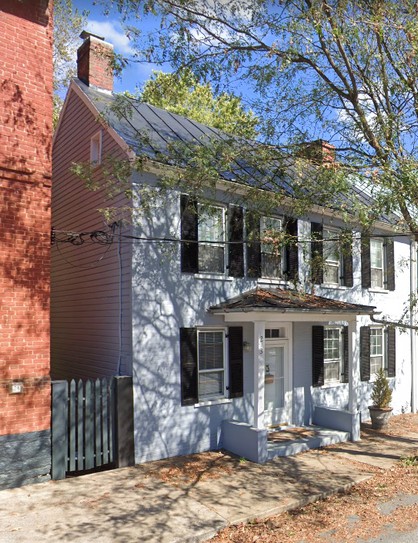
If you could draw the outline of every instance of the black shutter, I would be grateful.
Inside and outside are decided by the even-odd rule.
[[[361,266],[362,288],[371,288],[371,272],[370,249],[370,238],[365,236],[361,236]]]
[[[361,381],[370,381],[370,328],[367,326],[362,326],[360,329],[360,369]]]
[[[247,273],[248,277],[255,278],[261,277],[261,262],[260,233],[260,218],[254,214],[250,212],[247,215]]]
[[[181,211],[181,271],[187,273],[198,273],[198,224],[197,201],[186,195],[181,195],[180,203]],[[188,240],[192,243],[187,243]]]
[[[394,247],[394,243],[393,239],[386,239],[385,244],[386,268],[386,288],[391,291],[395,291],[395,270]]]
[[[323,283],[323,225],[320,223],[316,223],[312,222],[311,226],[311,278],[313,283],[319,284]]]
[[[389,328],[386,330],[387,338],[387,371],[388,377],[394,377],[396,374],[396,332],[395,328]]]
[[[350,288],[353,287],[353,267],[352,244],[352,239],[347,239],[346,235],[344,235],[344,240],[341,246],[342,254],[342,285]]]
[[[181,404],[184,406],[196,404],[198,400],[198,379],[197,356],[197,330],[194,328],[180,328],[180,351],[181,373]]]
[[[229,246],[229,276],[234,277],[244,277],[244,262],[243,245],[244,227],[243,208],[236,206],[230,206],[228,210],[228,235],[230,243]]]
[[[344,326],[342,330],[343,338],[343,365],[342,378],[342,382],[347,383],[349,382],[349,346],[348,327]]]
[[[243,397],[243,331],[242,327],[230,327],[228,331],[228,342],[229,364],[229,397],[232,398]]]
[[[287,244],[285,249],[286,267],[285,272],[287,279],[296,282],[298,281],[298,223],[296,219],[287,217],[285,219],[285,230],[288,236],[292,237]]]
[[[324,383],[324,326],[312,326],[312,378],[313,386],[322,386]]]

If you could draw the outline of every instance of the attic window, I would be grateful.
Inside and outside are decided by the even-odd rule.
[[[90,150],[90,162],[93,164],[97,165],[101,163],[102,151],[102,131],[98,131],[91,139]]]

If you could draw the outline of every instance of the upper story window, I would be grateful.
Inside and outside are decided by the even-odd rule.
[[[226,210],[223,206],[211,205],[203,205],[185,195],[181,195],[181,271],[188,273],[207,273],[224,274],[226,269],[226,249],[225,245],[226,221],[225,214]]]
[[[391,290],[395,290],[395,273],[394,250],[394,243],[392,238],[386,238],[362,236],[361,245],[361,261],[362,283],[362,288],[370,288]]]
[[[371,279],[371,287],[380,288],[384,289],[384,275],[385,271],[384,266],[384,260],[385,262],[384,253],[385,249],[384,247],[384,243],[382,239],[371,239],[370,242],[370,257]]]
[[[198,253],[198,267],[200,272],[224,273],[225,269],[225,209],[217,206],[205,206],[198,204],[198,238],[199,242]]]
[[[349,287],[353,286],[352,237],[350,232],[344,233],[341,230],[324,226],[320,223],[311,223],[311,275],[313,283]]]
[[[246,212],[246,234],[247,242],[246,247],[247,273],[248,277],[255,278],[282,279],[293,281],[298,279],[299,260],[298,243],[298,221],[289,217],[280,218],[276,217],[257,217],[254,213]],[[284,239],[283,243],[279,244],[280,236]]]
[[[90,162],[95,165],[101,164],[102,156],[102,132],[101,130],[95,134],[91,139],[90,144]]]
[[[283,267],[284,261],[283,257],[284,253],[284,249],[283,245],[279,245],[277,239],[278,234],[282,231],[282,220],[278,218],[266,217],[262,217],[260,223],[261,253],[261,273],[262,277],[271,278],[281,278],[283,275]]]
[[[341,249],[338,237],[339,235],[338,231],[333,229],[324,228],[323,233],[323,240],[324,245],[323,250],[323,257],[324,261],[323,270],[323,282],[329,284],[333,284],[337,285],[340,284],[341,272]]]

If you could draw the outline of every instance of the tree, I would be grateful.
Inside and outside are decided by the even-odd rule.
[[[197,79],[190,70],[185,70],[179,74],[158,72],[154,71],[150,79],[145,82],[141,95],[141,99],[150,104],[187,117],[230,134],[248,138],[255,138],[257,119],[251,111],[245,111],[239,98],[231,94],[223,93],[215,96],[210,83],[200,84]]]
[[[159,18],[161,30],[146,34],[131,24],[129,30],[132,42],[137,47],[139,58],[156,62],[168,62],[176,68],[187,66],[200,78],[207,78],[218,83],[223,89],[244,88],[252,98],[252,109],[263,122],[262,133],[267,141],[292,153],[303,142],[323,138],[335,145],[338,156],[338,190],[353,190],[349,183],[341,185],[341,171],[349,178],[358,180],[360,176],[365,190],[374,196],[374,213],[360,213],[361,220],[372,222],[381,212],[401,214],[403,227],[417,234],[418,176],[417,152],[418,142],[418,8],[416,0],[405,0],[401,3],[391,0],[262,0],[255,1],[225,0],[116,0],[111,2],[126,19],[152,14]],[[335,197],[335,188],[329,175],[329,197]]]
[[[84,10],[81,12],[72,6],[72,0],[56,0],[54,3],[54,30],[53,53],[54,83],[54,94],[53,101],[54,105],[53,116],[53,124],[56,126],[63,101],[62,96],[69,84],[72,77],[76,76],[76,51],[78,47],[79,37],[87,22],[88,11]]]

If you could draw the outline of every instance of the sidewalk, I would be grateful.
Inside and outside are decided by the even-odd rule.
[[[277,459],[263,466],[254,464],[220,453],[211,453],[145,464],[131,468],[109,471],[61,481],[44,483],[0,492],[0,542],[36,543],[41,542],[110,542],[184,543],[204,541],[214,535],[218,529],[228,524],[265,516],[295,508],[345,488],[368,477],[379,468],[387,469],[402,456],[416,455],[418,444],[418,416],[414,415],[415,426],[401,437],[381,434],[365,429],[362,442],[341,444],[291,457]]]

